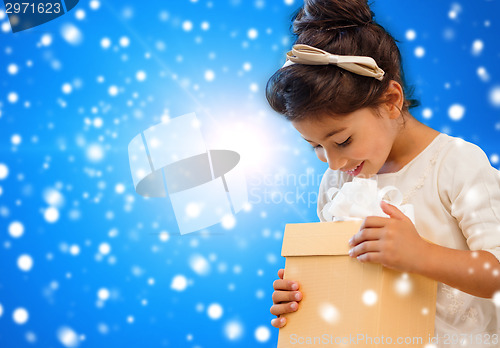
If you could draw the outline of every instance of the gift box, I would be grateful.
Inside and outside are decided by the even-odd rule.
[[[306,346],[353,347],[373,347],[391,344],[409,347],[423,347],[429,343],[434,334],[437,282],[416,274],[398,272],[374,263],[362,263],[348,256],[348,240],[358,232],[362,222],[360,220],[331,222],[292,224],[286,225],[281,255],[286,258],[284,278],[299,282],[303,297],[296,312],[283,315],[287,320],[287,325],[279,330],[278,348]]]

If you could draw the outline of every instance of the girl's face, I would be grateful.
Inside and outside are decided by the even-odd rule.
[[[310,143],[320,160],[328,163],[331,170],[340,170],[357,177],[369,177],[379,172],[386,162],[391,160],[391,154],[398,130],[398,125],[394,116],[384,111],[384,107],[380,109],[380,116],[375,114],[375,110],[364,108],[347,115],[338,117],[327,115],[311,120],[292,121],[292,123],[306,141]]]

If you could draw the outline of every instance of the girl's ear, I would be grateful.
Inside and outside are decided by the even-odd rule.
[[[399,117],[402,113],[402,109],[404,102],[404,94],[403,89],[399,83],[393,80],[391,80],[387,89],[384,94],[383,98],[384,102],[383,104],[387,111],[391,119],[395,119]]]

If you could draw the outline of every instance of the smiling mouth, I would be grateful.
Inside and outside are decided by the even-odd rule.
[[[350,170],[346,170],[345,172],[350,175],[355,175],[359,174],[359,173],[361,170],[364,163],[364,161],[359,164],[359,165],[354,168]]]

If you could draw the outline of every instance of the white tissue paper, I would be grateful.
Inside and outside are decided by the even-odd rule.
[[[415,225],[414,216],[414,208],[412,204],[402,204],[403,200],[403,196],[400,190],[393,186],[388,186],[378,189],[376,180],[372,179],[354,178],[352,182],[346,182],[341,189],[335,188],[330,188],[327,193],[329,201],[322,210],[322,214],[326,221],[336,221],[361,220],[369,216],[390,217],[383,212],[380,206],[381,199],[396,207],[408,217]]]

